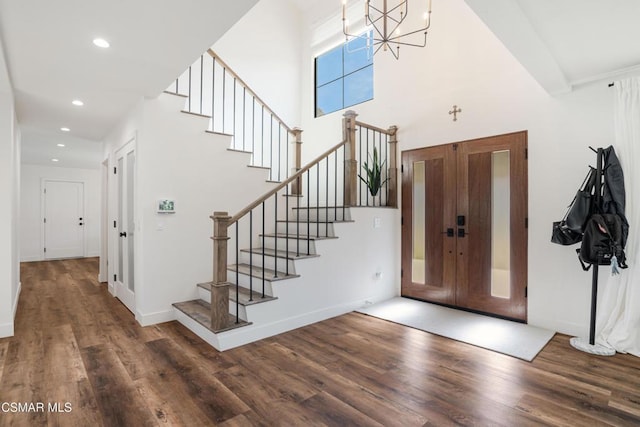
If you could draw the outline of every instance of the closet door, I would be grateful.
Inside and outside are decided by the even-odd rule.
[[[527,251],[527,181],[526,132],[504,135],[468,141],[458,144],[457,157],[457,208],[459,219],[457,234],[457,266],[456,305],[475,310],[526,321]]]
[[[456,205],[456,167],[454,145],[451,144],[402,152],[403,173],[402,178],[403,221],[402,232],[402,295],[409,297],[446,304],[455,304],[456,267],[455,209]]]

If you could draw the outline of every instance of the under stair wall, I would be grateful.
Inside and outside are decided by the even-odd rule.
[[[239,209],[273,187],[274,183],[267,183],[268,169],[248,167],[250,154],[228,150],[230,136],[206,133],[209,119],[181,112],[184,102],[184,97],[162,93],[157,99],[144,99],[114,134],[107,138],[107,150],[113,153],[135,133],[137,137],[136,152],[136,207],[137,211],[134,270],[136,289],[136,318],[143,326],[176,318],[170,304],[175,302],[195,298],[197,291],[193,285],[211,276],[211,220],[206,216],[221,206],[232,211]],[[175,201],[175,214],[158,214],[156,210],[158,199],[171,199]],[[118,241],[112,236],[109,247],[114,248]],[[116,186],[115,180],[110,185],[112,189]],[[111,168],[114,162],[111,153]]]
[[[399,292],[400,264],[399,253],[390,254],[389,247],[397,247],[400,243],[400,235],[395,232],[395,226],[400,220],[399,209],[383,208],[349,208],[352,222],[333,223],[336,239],[315,241],[316,252],[320,256],[295,261],[295,272],[299,278],[276,281],[268,285],[276,300],[244,307],[241,316],[251,321],[251,325],[217,334],[211,332],[182,313],[177,313],[177,318],[218,350],[225,350],[345,313],[360,307],[396,296]],[[379,227],[374,227],[375,218],[379,218]],[[207,292],[199,294],[201,298],[208,298]],[[230,281],[234,279],[229,271]]]

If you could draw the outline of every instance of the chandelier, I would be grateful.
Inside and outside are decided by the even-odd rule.
[[[428,6],[422,17],[423,27],[409,32],[402,32],[400,27],[408,16],[409,0],[395,0],[390,1],[384,0],[365,0],[364,22],[366,26],[372,27],[372,31],[363,35],[357,35],[349,33],[349,23],[346,17],[346,6],[347,0],[342,0],[342,15],[343,31],[346,42],[355,39],[367,39],[365,48],[374,50],[373,54],[377,53],[381,48],[385,51],[390,51],[396,59],[399,59],[401,45],[417,47],[426,47],[427,30],[430,28],[431,0],[428,0]],[[416,37],[419,33],[423,33],[423,37]],[[415,36],[411,39],[406,38],[410,36]]]

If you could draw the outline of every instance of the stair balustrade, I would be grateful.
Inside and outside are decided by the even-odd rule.
[[[213,50],[209,49],[177,79],[166,91],[187,96],[184,112],[211,117],[208,132],[227,134],[233,137],[230,149],[252,153],[251,166],[269,168],[269,180],[279,182],[288,177],[300,168],[300,159],[301,129],[288,127],[284,122]],[[296,144],[292,150],[290,144]]]
[[[276,281],[296,277],[293,262],[297,259],[316,256],[315,241],[335,238],[333,224],[337,222],[350,222],[349,208],[363,206],[384,206],[397,207],[397,127],[391,127],[386,130],[357,121],[355,111],[346,111],[343,121],[343,140],[285,179],[273,189],[233,216],[225,212],[216,212],[211,217],[214,223],[213,237],[214,243],[213,281],[211,285],[211,329],[219,332],[228,328],[230,300],[235,301],[234,314],[236,324],[241,322],[240,309],[241,292],[248,304],[266,298],[272,299],[270,284]],[[378,196],[370,197],[365,194],[366,186],[357,176],[365,176],[361,166],[366,160],[370,166],[374,146],[378,154],[382,183]],[[229,271],[234,277],[234,284],[229,279]],[[301,140],[299,130],[295,141]],[[300,159],[299,148],[295,156]],[[227,259],[235,260],[228,265]]]

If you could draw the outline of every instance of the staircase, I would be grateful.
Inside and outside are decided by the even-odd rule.
[[[276,117],[279,137],[275,146],[271,144],[274,134],[274,125],[269,125],[266,145],[264,124],[259,131],[247,131],[246,102],[243,98],[242,138],[237,133],[235,86],[238,81],[246,84],[209,50],[214,68],[211,73],[201,71],[201,75],[216,74],[215,67],[224,64],[223,76],[234,75],[234,102],[222,101],[219,106],[232,105],[230,115],[234,116],[232,130],[236,132],[230,149],[252,154],[250,165],[269,169],[269,182],[276,184],[274,188],[232,217],[225,212],[214,212],[211,218],[214,222],[213,280],[196,285],[199,298],[173,304],[178,320],[216,348],[222,350],[261,338],[326,317],[340,309],[334,308],[288,318],[287,305],[306,297],[322,299],[322,289],[308,287],[302,270],[316,271],[312,278],[318,280],[318,270],[333,268],[321,262],[321,255],[335,253],[341,227],[348,227],[352,222],[352,208],[363,206],[397,206],[396,127],[386,130],[356,121],[357,114],[349,110],[343,117],[345,139],[305,166],[301,166],[301,130],[287,127],[266,107],[270,122]],[[389,181],[383,185],[377,197],[369,197],[366,186],[358,180],[359,159],[369,159],[374,147],[386,155],[386,164],[391,167],[382,171],[384,178],[389,177]],[[208,117],[202,105],[211,104],[211,114],[216,111],[215,92],[204,103],[202,94],[197,94],[196,111],[192,111],[194,94],[199,92],[192,87],[193,72],[189,70],[189,96],[185,112]],[[208,132],[228,134],[225,125],[228,119],[211,116]],[[263,103],[246,85],[241,92],[256,96],[248,104]],[[282,146],[281,128],[287,130],[286,151]],[[251,117],[250,126],[265,122]],[[204,58],[192,67],[203,69]],[[172,92],[180,93],[179,78]],[[295,142],[295,150],[288,151],[289,141]],[[210,85],[216,92],[214,76]],[[208,85],[200,81],[200,90]],[[266,111],[261,105],[257,110]],[[227,91],[218,89],[224,95]]]
[[[277,220],[277,229],[270,233],[258,235],[258,239],[264,242],[264,247],[246,248],[240,249],[238,262],[227,265],[227,275],[236,286],[228,286],[229,314],[224,325],[218,329],[213,329],[211,325],[211,289],[215,285],[214,281],[197,284],[199,299],[174,304],[175,308],[215,334],[250,325],[251,313],[253,306],[278,300],[278,287],[282,282],[300,278],[295,265],[303,261],[321,257],[316,248],[316,242],[338,239],[334,231],[334,223],[351,223],[349,209],[340,207],[336,210],[332,206],[331,211],[337,210],[341,214],[325,216],[325,209],[313,209],[301,208],[299,213],[293,207],[287,220]],[[298,228],[306,233],[309,227],[308,234],[297,234]]]

